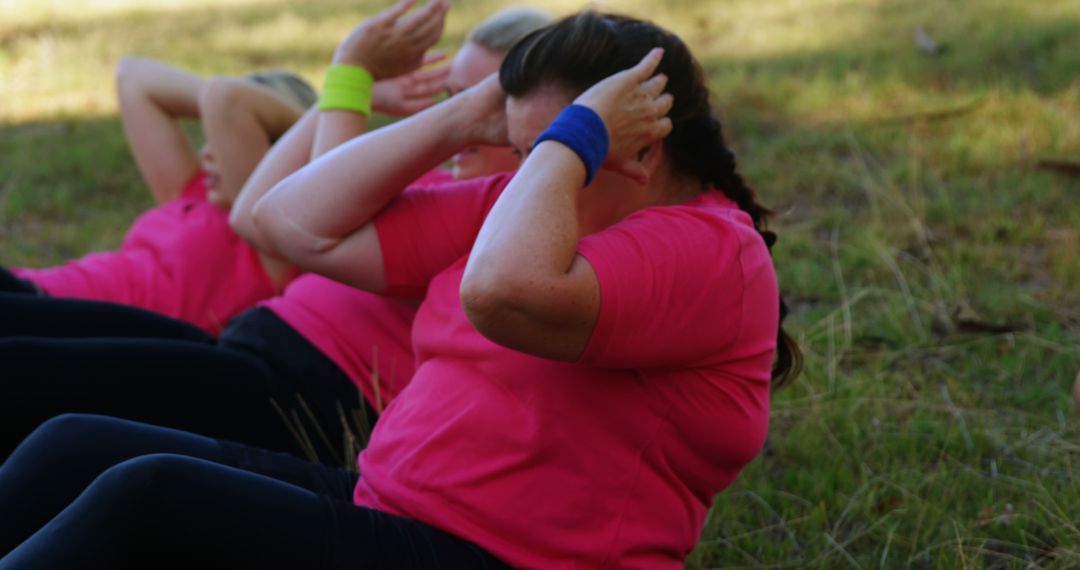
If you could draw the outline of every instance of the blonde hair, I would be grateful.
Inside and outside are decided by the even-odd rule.
[[[521,39],[530,33],[551,24],[554,20],[553,16],[537,8],[525,7],[514,7],[502,10],[492,16],[472,30],[467,37],[467,42],[471,42],[499,54],[505,54]]]
[[[306,109],[315,103],[318,98],[317,92],[309,83],[296,73],[284,70],[268,70],[253,73],[247,76],[248,80],[268,88],[279,97],[292,104],[302,109]]]

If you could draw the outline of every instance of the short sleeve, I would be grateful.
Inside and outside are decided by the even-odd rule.
[[[442,184],[416,184],[405,190],[374,219],[382,254],[388,295],[415,298],[423,297],[429,282],[434,276],[469,252],[487,214],[513,175],[506,173],[495,176]]]
[[[601,306],[596,326],[580,362],[600,367],[621,368],[689,367],[719,364],[736,352],[734,348],[746,331],[746,319],[753,319],[752,334],[770,330],[774,340],[778,313],[778,295],[774,270],[765,244],[743,213],[732,209],[713,209],[688,206],[670,206],[641,210],[602,232],[583,238],[578,251],[591,263],[599,281]],[[768,343],[768,338],[756,339]]]

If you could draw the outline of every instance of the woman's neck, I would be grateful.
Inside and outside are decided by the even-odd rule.
[[[700,195],[704,187],[702,182],[698,179],[675,171],[668,163],[658,169],[650,182],[650,193],[656,196],[655,205],[674,205],[683,203]]]
[[[701,194],[702,184],[699,180],[676,173],[666,166],[657,169],[647,185],[641,185],[626,177],[609,172],[604,172],[594,185],[582,190],[578,204],[579,216],[579,229],[582,236],[597,232],[617,223],[633,212],[649,207],[680,204],[692,199]]]

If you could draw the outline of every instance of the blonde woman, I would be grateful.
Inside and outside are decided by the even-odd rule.
[[[311,273],[298,276],[283,293],[232,319],[218,339],[178,339],[161,333],[155,338],[127,338],[124,334],[88,339],[0,339],[0,361],[5,362],[7,382],[0,382],[0,459],[43,421],[63,412],[103,413],[187,430],[316,459],[339,467],[352,459],[345,452],[350,437],[369,431],[369,426],[410,380],[416,365],[410,337],[416,302],[386,298]],[[400,93],[407,101],[419,101],[417,94],[428,94],[428,81],[457,93],[493,73],[515,40],[551,21],[550,17],[533,9],[517,8],[501,12],[477,27],[446,71],[423,72],[415,90]],[[356,135],[349,112],[312,110],[272,149],[245,185],[231,215],[238,233],[256,245],[265,241],[251,223],[250,210],[271,186],[309,161],[317,146],[320,118],[329,119],[329,128],[347,127],[322,138],[324,148]],[[482,146],[455,168],[457,176],[484,176],[515,169],[520,160],[508,147]],[[436,169],[420,182],[431,188],[452,180],[450,173]],[[339,59],[364,57],[339,50]]]

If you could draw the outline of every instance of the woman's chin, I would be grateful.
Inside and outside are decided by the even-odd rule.
[[[207,202],[219,208],[228,209],[231,207],[232,201],[230,198],[216,188],[212,187],[207,190]]]
[[[454,160],[452,167],[452,175],[455,180],[464,180],[474,178],[479,176],[475,163],[469,160],[461,160],[463,161]]]

